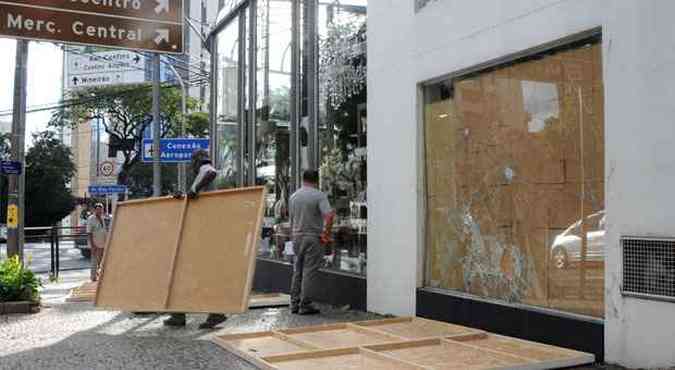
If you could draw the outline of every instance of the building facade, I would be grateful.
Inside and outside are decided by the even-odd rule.
[[[655,1],[448,1],[399,1],[373,0],[368,8],[368,109],[372,118],[368,138],[369,218],[368,309],[375,312],[431,317],[596,353],[597,358],[630,367],[655,368],[675,365],[675,332],[666,324],[675,312],[675,275],[672,219],[675,215],[665,204],[675,179],[670,151],[675,134],[670,118],[673,114],[672,59],[671,21],[668,17],[675,9],[672,3]]]

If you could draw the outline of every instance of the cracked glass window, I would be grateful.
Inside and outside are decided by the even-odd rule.
[[[604,186],[604,117],[601,48],[597,42],[549,53],[469,76],[428,86],[425,90],[426,197],[427,207],[427,286],[598,317],[604,316],[604,259],[605,237]]]

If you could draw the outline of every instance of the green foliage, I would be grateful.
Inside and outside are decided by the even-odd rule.
[[[119,183],[128,184],[131,169],[141,161],[142,157],[140,150],[144,132],[152,123],[152,84],[139,84],[130,86],[108,86],[74,90],[68,98],[77,103],[64,110],[54,113],[50,121],[50,126],[57,127],[76,127],[93,119],[100,119],[106,132],[110,135],[113,141],[133,144],[120,149],[124,156],[124,161],[119,176]],[[182,90],[172,86],[166,86],[161,89],[160,102],[160,113],[161,137],[175,136],[182,118],[181,104],[182,100]],[[193,114],[186,117],[186,128],[188,133],[199,133],[200,137],[208,130],[208,124],[203,128],[203,116]],[[187,111],[198,109],[200,103],[195,99],[187,97]],[[205,121],[208,122],[208,114]]]
[[[25,268],[20,262],[18,256],[15,256],[0,262],[0,302],[28,301],[35,302],[39,301],[39,289],[42,285],[41,280],[35,276],[33,272]]]
[[[153,192],[153,165],[150,163],[139,163],[130,170],[127,186],[128,186],[130,194],[130,198],[135,199],[139,199],[151,197]],[[173,193],[178,190],[177,181],[177,166],[174,164],[161,164],[161,170],[162,174],[161,191],[164,195]]]
[[[33,135],[34,145],[29,150],[26,157],[26,226],[50,226],[60,221],[75,209],[75,200],[67,186],[70,182],[76,171],[75,165],[72,160],[71,150],[60,141],[53,132],[47,131]]]

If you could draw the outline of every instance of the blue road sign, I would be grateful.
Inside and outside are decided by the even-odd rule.
[[[2,173],[2,174],[11,175],[20,175],[22,172],[23,167],[21,162],[15,161],[1,161],[0,164],[0,169]]]
[[[95,195],[103,195],[112,194],[127,193],[127,187],[123,185],[91,185],[88,189],[90,194]]]
[[[191,161],[192,153],[198,149],[209,150],[209,139],[191,138],[177,138],[175,139],[161,139],[160,146],[160,157],[162,163],[172,163],[187,162]],[[143,161],[150,164],[153,160],[153,139],[143,139]]]

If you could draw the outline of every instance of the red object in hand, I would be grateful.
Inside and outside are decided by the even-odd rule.
[[[325,245],[332,244],[333,240],[328,235],[324,234],[322,234],[320,238],[320,241],[322,245]]]

